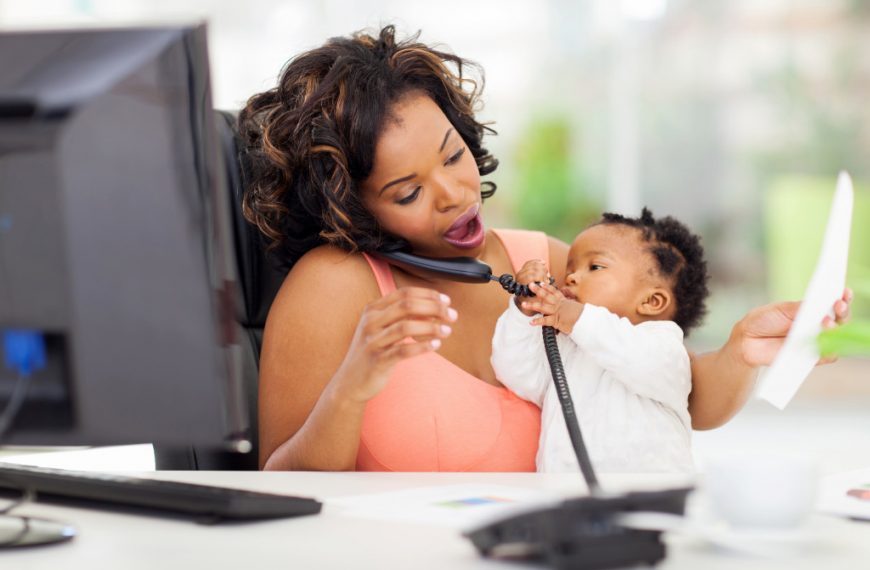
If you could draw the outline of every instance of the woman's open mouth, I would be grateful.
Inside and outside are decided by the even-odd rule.
[[[485,235],[484,227],[479,215],[479,206],[475,206],[459,218],[444,235],[444,239],[449,243],[455,247],[463,249],[470,249],[478,247],[483,243]]]

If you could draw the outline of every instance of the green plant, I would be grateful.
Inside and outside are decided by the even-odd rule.
[[[524,228],[542,230],[569,243],[580,230],[600,217],[601,205],[591,195],[589,185],[585,184],[571,164],[571,149],[573,133],[568,118],[558,113],[538,118],[527,127],[518,150],[517,162],[518,176],[516,207],[515,215],[520,226]]]
[[[818,338],[818,346],[820,353],[824,356],[830,356],[834,355],[843,356],[870,355],[870,321],[856,321],[822,332]]]

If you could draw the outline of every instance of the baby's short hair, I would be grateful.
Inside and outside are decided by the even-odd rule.
[[[621,225],[639,229],[643,240],[651,243],[649,250],[655,260],[659,274],[672,280],[672,287],[676,303],[676,313],[673,320],[682,328],[685,334],[700,324],[707,311],[705,303],[709,295],[707,267],[699,237],[691,232],[684,224],[669,216],[656,220],[649,209],[643,208],[640,218],[632,218],[613,213],[604,213],[598,224]]]

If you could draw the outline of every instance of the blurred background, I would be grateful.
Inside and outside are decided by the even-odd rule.
[[[479,63],[485,71],[484,107],[479,115],[499,132],[487,144],[502,163],[492,178],[500,190],[486,205],[488,224],[544,230],[567,241],[606,210],[636,215],[645,204],[656,214],[677,216],[702,235],[712,274],[712,295],[706,324],[687,339],[691,349],[704,350],[721,346],[733,326],[750,308],[775,300],[800,299],[815,264],[838,170],[849,170],[857,185],[848,282],[856,289],[854,312],[858,320],[870,318],[870,65],[870,0],[620,0],[441,0],[437,2],[397,0],[0,0],[0,29],[209,21],[214,103],[224,109],[238,109],[251,94],[272,87],[282,66],[295,54],[321,44],[326,38],[391,23],[404,35],[421,31],[421,38]],[[842,434],[818,442],[823,446],[870,428],[870,360],[854,357],[815,370],[797,397],[786,420],[755,403],[724,429],[700,435],[697,441],[738,446],[761,431],[778,438],[821,414],[833,421],[842,418]],[[864,438],[865,458],[870,465],[870,438]]]

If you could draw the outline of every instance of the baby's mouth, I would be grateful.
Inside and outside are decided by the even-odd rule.
[[[562,294],[567,298],[571,300],[578,301],[577,297],[572,290],[564,286],[561,290]]]

